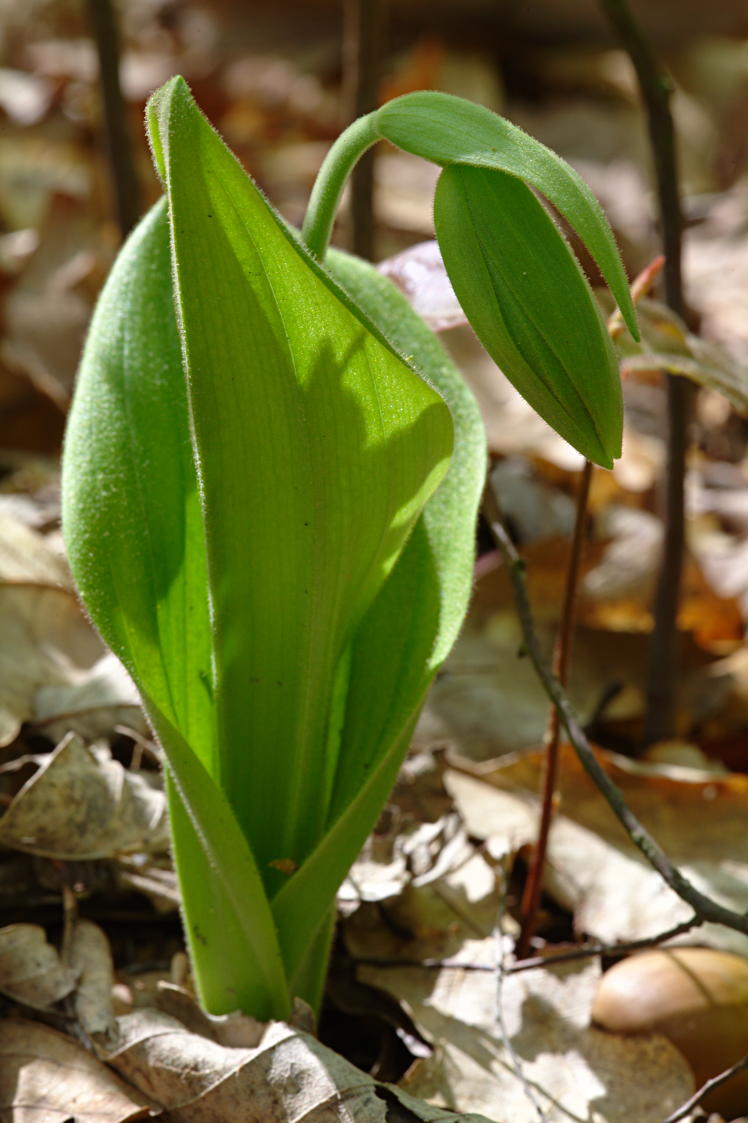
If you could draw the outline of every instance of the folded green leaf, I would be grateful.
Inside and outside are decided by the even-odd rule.
[[[487,351],[530,404],[558,432],[589,459],[608,468],[620,453],[623,415],[619,373],[607,329],[578,263],[558,230],[530,189],[514,176],[486,168],[455,164],[443,170],[435,194],[435,221],[437,236],[449,277],[465,313]]]
[[[448,473],[425,507],[393,571],[357,631],[352,648],[351,671],[335,792],[327,832],[314,852],[272,901],[287,964],[293,964],[303,953],[306,932],[325,917],[320,904],[333,893],[348,869],[348,855],[360,849],[395,778],[408,745],[414,721],[430,681],[453,645],[465,614],[472,589],[476,515],[485,480],[486,447],[483,423],[475,399],[436,337],[428,330],[398,290],[369,264],[333,251],[326,258],[329,269],[376,325],[386,328],[391,342],[433,383],[450,407],[455,427],[455,447]],[[301,928],[291,921],[302,914],[310,928]]]
[[[373,125],[379,135],[406,151],[443,166],[460,165],[489,168],[509,173],[535,188],[553,204],[576,232],[595,261],[618,303],[626,323],[634,338],[638,338],[636,316],[625,273],[608,221],[600,205],[582,178],[554,152],[505,119],[485,108],[463,99],[435,91],[418,91],[390,100],[375,113]]]

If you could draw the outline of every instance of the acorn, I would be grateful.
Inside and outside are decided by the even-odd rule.
[[[592,1010],[592,1021],[603,1029],[619,1033],[661,1033],[677,1047],[692,1067],[697,1088],[748,1055],[748,960],[739,955],[710,948],[680,947],[647,951],[618,962],[602,976]],[[706,1111],[720,1113],[727,1121],[748,1114],[748,1071],[743,1071],[707,1096],[701,1104]]]

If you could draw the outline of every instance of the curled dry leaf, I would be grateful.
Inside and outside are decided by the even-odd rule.
[[[641,345],[634,343],[629,336],[623,335],[617,340],[623,374],[663,370],[676,375],[680,375],[708,389],[716,390],[725,396],[736,411],[744,416],[748,414],[748,369],[721,346],[690,333],[682,320],[671,310],[657,301],[645,299],[638,304],[639,323],[642,337]],[[601,293],[598,297],[602,303],[606,299]]]
[[[152,1116],[154,1105],[141,1093],[127,1084],[72,1039],[42,1024],[20,1019],[0,1020],[0,1117],[19,1123],[67,1123],[71,1118],[89,1123],[123,1123]]]
[[[109,942],[104,932],[98,925],[86,920],[77,920],[68,950],[67,960],[78,978],[74,999],[76,1017],[83,1031],[90,1037],[107,1033],[113,1028],[114,1020],[112,993],[114,978],[112,957]]]
[[[172,1123],[281,1123],[303,1119],[312,1123],[383,1123],[393,1117],[392,1106],[399,1110],[398,1119],[412,1123],[489,1123],[484,1117],[457,1115],[421,1103],[394,1087],[379,1084],[309,1035],[282,1023],[270,1023],[258,1047],[229,1047],[190,1031],[175,1018],[155,1009],[142,1009],[118,1019],[120,1041],[104,1058],[131,1083],[167,1110]]]
[[[559,790],[560,804],[549,842],[546,889],[557,900],[574,911],[576,928],[607,944],[650,937],[689,918],[692,910],[671,892],[635,848],[581,765],[570,745],[561,750]],[[676,865],[704,893],[739,912],[745,909],[745,887],[748,880],[748,837],[744,828],[748,811],[748,777],[737,774],[720,775],[677,766],[639,764],[616,754],[599,751],[598,759],[621,790],[630,808],[652,833]],[[471,835],[487,840],[490,851],[503,855],[536,836],[542,753],[532,752],[482,764],[455,760],[461,771],[447,774],[446,781]],[[720,926],[706,925],[699,929],[699,942],[744,954],[748,953],[748,936]]]
[[[110,734],[114,725],[123,724],[138,734],[145,734],[147,729],[137,691],[128,673],[112,652],[106,652],[85,674],[73,676],[72,681],[41,685],[34,698],[33,724],[52,740],[59,740],[70,731],[90,740]]]
[[[48,942],[44,929],[37,925],[19,923],[0,928],[0,992],[15,1000],[35,1009],[46,1009],[70,993],[75,987],[77,972],[74,966],[62,964],[58,951]]]
[[[128,772],[116,761],[97,757],[76,735],[70,734],[55,750],[15,797],[0,822],[0,845],[48,857],[75,860],[109,857],[122,853],[163,851],[168,848],[168,829],[164,793],[150,787],[142,775]]]

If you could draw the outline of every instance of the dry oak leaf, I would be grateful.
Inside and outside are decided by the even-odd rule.
[[[126,1123],[131,1120],[147,1118],[158,1112],[142,1093],[131,1087],[69,1037],[44,1025],[22,1019],[0,1020],[0,1118],[19,1123],[67,1123],[72,1119],[93,1123]]]
[[[164,851],[169,843],[165,798],[162,791],[152,789],[141,774],[126,771],[117,761],[97,757],[75,734],[65,738],[17,794],[0,822],[0,845],[62,860],[104,859],[121,853]]]
[[[56,949],[48,942],[44,929],[37,925],[19,923],[0,928],[0,992],[35,1009],[46,1009],[70,993],[75,987],[77,972],[73,967],[63,964]]]
[[[407,967],[359,968],[363,979],[390,991],[402,1000],[420,1031],[436,1044],[432,1056],[413,1065],[405,1084],[410,1092],[437,1102],[456,1101],[471,1111],[499,1111],[510,1123],[535,1123],[546,1119],[558,1123],[658,1123],[691,1095],[694,1085],[691,1070],[678,1051],[663,1036],[626,1037],[603,1032],[589,1025],[591,1006],[599,976],[597,964],[559,966],[504,978],[489,968],[496,963],[497,939],[467,942],[460,957],[465,967],[450,965],[439,970]]]
[[[580,763],[571,745],[561,748],[559,775],[559,807],[550,836],[545,888],[558,902],[573,910],[577,929],[606,944],[650,937],[688,919],[693,911],[666,886],[632,843]],[[738,774],[719,775],[682,766],[641,764],[614,753],[597,750],[598,760],[623,793],[626,802],[684,874],[704,893],[737,912],[744,912],[748,898],[748,837],[745,826],[748,809],[748,777]],[[446,772],[445,782],[472,836],[486,840],[489,851],[502,856],[535,839],[537,830],[538,800],[543,753],[532,751],[481,764],[454,757],[451,761],[459,771]],[[708,924],[699,928],[699,943],[748,955],[748,936],[721,926]]]
[[[169,1111],[169,1123],[302,1123],[411,1123],[490,1123],[483,1116],[455,1114],[417,1101],[394,1086],[380,1084],[310,1036],[283,1023],[269,1023],[258,1047],[229,1047],[188,1030],[180,1021],[156,1009],[139,1009],[118,1019],[120,1042],[104,1055],[109,1064],[149,1097]]]
[[[495,1113],[507,1123],[580,1123],[658,1123],[692,1093],[694,1076],[676,1049],[662,1037],[625,1038],[590,1027],[591,1009],[599,978],[599,966],[589,962],[507,976],[503,973],[502,945],[509,942],[495,930],[503,911],[503,892],[494,867],[477,851],[471,860],[462,862],[428,885],[412,885],[387,908],[387,929],[371,905],[365,905],[345,923],[345,946],[358,965],[357,978],[396,997],[424,1039],[434,1044],[432,1054],[414,1064],[402,1084],[408,1091],[433,1103],[458,1105],[464,1111]]]

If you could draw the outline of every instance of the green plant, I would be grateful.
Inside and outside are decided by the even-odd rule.
[[[620,450],[621,410],[617,370],[602,322],[572,253],[527,184],[545,193],[582,236],[606,276],[632,331],[635,325],[626,282],[609,228],[588,189],[559,158],[487,110],[438,94],[408,95],[358,122],[337,141],[321,172],[301,238],[274,212],[197,109],[183,80],[175,78],[152,97],[147,114],[154,161],[166,192],[125,245],[101,296],[83,357],[63,455],[63,526],[76,582],[91,618],[135,679],[165,755],[167,788],[186,932],[201,1000],[213,1013],[241,1008],[260,1017],[287,1017],[296,994],[317,1006],[324,979],[338,886],[376,820],[399,768],[426,689],[457,635],[470,595],[475,521],[486,466],[483,432],[475,402],[439,344],[391,285],[366,263],[325,249],[340,190],[358,155],[381,136],[445,166],[436,195],[436,224],[448,269],[467,313],[488,348],[544,417],[591,458],[608,465]]]

